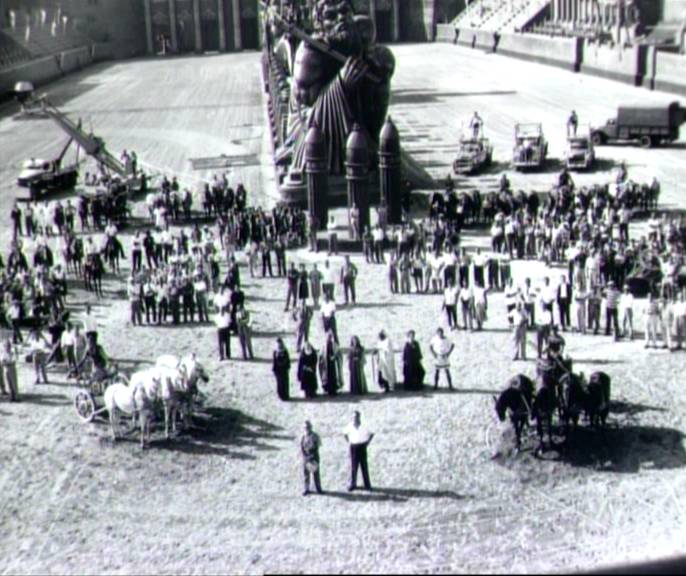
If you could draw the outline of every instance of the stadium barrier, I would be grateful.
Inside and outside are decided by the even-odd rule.
[[[436,32],[436,42],[451,43],[456,43],[457,39],[457,30],[453,24],[438,24]]]
[[[638,45],[621,49],[598,44],[585,40],[583,46],[581,72],[593,75],[604,77],[642,87],[646,71],[647,46]]]
[[[86,66],[90,65],[93,61],[90,46],[84,46],[82,47],[73,49],[62,52],[59,56],[60,60],[60,65],[61,71],[65,74],[81,69]]]
[[[502,33],[498,43],[497,52],[505,55],[546,64],[577,72],[580,68],[582,56],[582,40],[578,38],[551,38],[543,36],[528,34]]]
[[[673,92],[686,96],[686,57],[680,54],[661,51],[657,50],[653,45],[648,50],[646,70],[646,84],[652,89]]]
[[[53,56],[46,56],[8,69],[0,70],[0,97],[4,97],[8,94],[13,93],[15,84],[20,81],[28,81],[37,86],[45,84],[63,75],[60,66],[59,57]]]
[[[499,34],[491,31],[468,28],[456,28],[456,43],[460,45],[483,50],[489,52],[495,52],[498,45]]]

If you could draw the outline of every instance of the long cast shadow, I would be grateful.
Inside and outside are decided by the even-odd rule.
[[[428,499],[461,500],[468,498],[453,491],[445,490],[439,490],[435,491],[409,488],[408,489],[380,487],[375,487],[371,492],[358,489],[352,492],[344,491],[327,491],[324,495],[348,501],[369,502],[381,502],[385,501],[402,502],[406,502],[413,499]]]

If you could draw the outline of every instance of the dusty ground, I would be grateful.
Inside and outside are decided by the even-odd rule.
[[[604,439],[581,432],[577,445],[563,461],[555,451],[535,460],[529,448],[518,458],[490,459],[499,435],[491,398],[515,372],[534,373],[534,361],[512,365],[502,295],[493,296],[486,332],[453,334],[457,349],[454,372],[459,391],[382,395],[372,384],[368,398],[303,401],[294,381],[290,391],[299,400],[286,404],[277,401],[269,359],[275,336],[284,332],[284,281],[251,279],[244,270],[246,289],[257,327],[256,362],[216,362],[214,328],[130,328],[121,279],[108,277],[106,300],[96,303],[106,349],[128,371],[163,354],[197,350],[211,375],[207,413],[199,416],[200,431],[165,442],[157,429],[152,449],[141,453],[133,437],[113,445],[104,422],[82,425],[71,404],[73,391],[62,374],[53,371],[50,386],[35,386],[28,365],[21,369],[22,404],[0,403],[0,526],[0,571],[4,573],[108,573],[423,572],[498,572],[567,571],[674,554],[686,550],[686,513],[681,495],[686,488],[683,384],[684,354],[644,350],[640,341],[617,344],[607,337],[567,335],[568,350],[582,371],[604,370],[613,377],[613,409]],[[484,85],[519,94],[510,111],[559,118],[560,130],[572,104],[580,114],[606,113],[617,95],[629,93],[634,101],[672,98],[516,61],[464,51],[450,46],[399,46],[398,90],[431,91],[431,81],[460,91],[469,77],[471,96],[395,102],[393,112],[402,130],[410,130],[410,120],[427,124],[422,137],[434,140],[436,173],[444,173],[450,159],[451,131],[438,125],[446,110],[469,117],[477,101],[487,126],[500,105],[480,96]],[[225,114],[248,114],[240,123],[224,117],[227,128],[218,128],[202,107],[203,91],[194,85],[197,107],[184,122],[205,127],[212,137],[241,138],[227,126],[261,122],[259,105],[256,55],[182,61],[123,64],[75,78],[97,86],[66,100],[71,110],[90,109],[119,89],[121,101],[109,101],[111,121],[122,119],[140,106],[127,91],[128,78],[137,78],[136,93],[191,75],[197,61],[208,67],[202,78],[214,78],[212,65],[240,70],[220,90],[250,96],[241,112],[226,108]],[[355,259],[361,271],[357,306],[339,311],[341,341],[357,333],[368,347],[380,327],[385,327],[399,349],[406,329],[415,328],[426,355],[441,303],[438,296],[389,296],[383,270]],[[348,457],[341,430],[357,408],[377,435],[369,452],[374,493],[347,493]],[[309,417],[322,437],[323,497],[302,498],[298,443],[303,421]],[[0,122],[1,152],[8,161],[2,174],[3,207],[16,192],[12,163],[27,155],[41,135],[6,116]],[[675,183],[681,178],[683,148],[650,152],[650,165]],[[270,170],[257,163],[240,175],[256,187]],[[439,76],[437,61],[453,57],[461,69]],[[90,297],[77,288],[70,301],[77,316]],[[157,92],[159,112],[180,94],[169,89]],[[159,165],[171,152],[150,146],[146,160]],[[94,113],[102,132],[112,131],[120,146],[128,146],[126,138]],[[638,150],[608,148],[607,155],[642,160]],[[535,95],[545,81],[559,96],[540,102]],[[666,203],[684,205],[676,186],[666,186]],[[200,136],[190,134],[188,157],[199,156]],[[253,127],[256,143],[250,152],[264,154],[263,132]],[[312,340],[319,347],[323,334],[317,321]],[[6,245],[8,216],[4,209],[2,237]],[[508,149],[504,118],[500,151]],[[312,262],[312,255],[297,252],[293,258]],[[609,95],[605,102],[593,98],[599,89]],[[68,91],[71,85],[64,81],[54,89]],[[59,141],[45,123],[45,136]],[[600,180],[610,176],[607,171],[593,175]],[[483,71],[486,58],[494,76]],[[167,140],[180,151],[182,141]],[[533,180],[546,183],[553,173]],[[286,334],[291,351],[294,337]]]

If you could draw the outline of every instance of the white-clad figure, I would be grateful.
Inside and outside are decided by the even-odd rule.
[[[381,330],[378,336],[377,348],[374,356],[378,363],[377,368],[377,372],[378,382],[380,386],[386,393],[397,386],[397,379],[393,345],[391,340],[387,335],[385,331]]]

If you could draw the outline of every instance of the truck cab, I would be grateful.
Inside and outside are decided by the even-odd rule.
[[[580,135],[578,136],[572,136],[568,137],[565,152],[565,164],[568,170],[591,170],[595,162],[595,154],[594,145],[589,135]]]
[[[634,106],[622,106],[618,108],[617,116],[608,120],[604,125],[591,129],[591,138],[594,145],[601,145],[616,142],[629,142],[636,141],[643,147],[648,148],[679,139],[679,126],[686,121],[686,110],[680,107],[679,102],[673,102],[668,105],[652,107]]]

